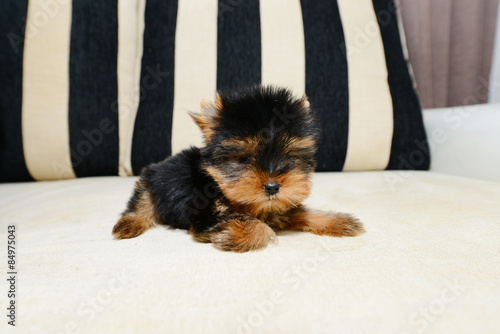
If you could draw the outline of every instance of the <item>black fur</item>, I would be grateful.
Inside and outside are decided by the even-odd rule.
[[[142,170],[140,181],[149,191],[152,196],[156,213],[160,223],[176,228],[185,229],[192,229],[196,232],[201,232],[217,223],[212,214],[214,210],[214,199],[222,195],[216,183],[204,170],[199,148],[192,147],[158,163],[149,165]],[[133,212],[139,197],[137,187],[128,205],[126,213]]]

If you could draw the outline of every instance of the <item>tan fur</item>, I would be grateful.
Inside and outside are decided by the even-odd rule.
[[[311,184],[306,174],[297,169],[292,170],[284,174],[272,179],[281,186],[279,193],[272,197],[268,197],[263,190],[264,183],[268,182],[271,178],[266,174],[251,170],[246,171],[236,182],[230,182],[214,167],[208,167],[207,171],[213,177],[226,197],[231,201],[235,208],[240,208],[239,212],[245,212],[257,217],[266,216],[270,213],[283,213],[289,209],[298,205],[307,198],[310,192]]]
[[[365,232],[361,222],[358,219],[351,215],[346,213],[330,212],[310,211],[300,211],[290,216],[289,219],[290,229],[309,232],[320,235],[325,235],[337,237],[346,236],[355,236]]]
[[[205,140],[206,143],[210,142],[214,134],[212,120],[208,118],[205,116],[190,112],[188,113],[200,129],[201,130]]]
[[[203,243],[210,243],[212,242],[211,239],[213,235],[212,233],[196,233],[192,230],[189,231],[189,232],[196,241]]]
[[[223,109],[222,99],[221,98],[219,94],[216,94],[216,100],[214,105],[216,109],[217,110],[219,111]]]
[[[308,97],[306,96],[305,95],[302,101],[302,109],[309,109],[310,107],[310,102],[308,101]]]
[[[219,215],[227,213],[229,213],[229,206],[224,203],[220,200],[217,200],[215,204],[216,210]]]
[[[189,232],[196,241],[204,243],[211,243],[215,235],[216,234],[220,232],[222,227],[221,224],[218,224],[209,229],[209,230],[202,233],[197,233],[190,229]]]
[[[245,252],[262,248],[268,245],[269,242],[275,240],[276,236],[273,230],[268,225],[261,221],[256,219],[248,221],[242,221],[235,219],[230,220],[222,231],[212,236],[211,240],[215,247],[224,251]]]
[[[231,147],[235,147],[240,150],[244,154],[253,155],[256,150],[259,144],[259,142],[258,138],[254,137],[249,137],[251,138],[237,139],[233,139],[221,141],[222,145]]]
[[[299,137],[297,138],[293,138],[288,144],[286,148],[286,151],[292,154],[295,152],[300,151],[305,151],[308,153],[314,154],[316,150],[316,143],[313,137]]]
[[[215,103],[205,100],[200,101],[200,114],[195,113],[191,112],[188,113],[192,118],[197,125],[201,130],[205,139],[206,143],[210,142],[214,134],[215,134],[213,130],[215,126],[215,118],[219,111],[222,110],[222,105],[220,97],[217,94],[217,102]]]
[[[124,239],[137,237],[143,233],[148,229],[156,225],[156,217],[152,200],[150,195],[147,191],[140,195],[140,198],[134,209],[134,212],[123,215],[113,228],[113,234],[116,239]]]

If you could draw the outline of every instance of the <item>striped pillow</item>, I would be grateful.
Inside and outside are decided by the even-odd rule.
[[[163,84],[161,92],[143,94],[137,113],[132,140],[131,156],[123,162],[129,165],[127,171],[136,174],[147,164],[176,153],[190,145],[201,145],[200,132],[187,115],[186,110],[198,110],[200,99],[213,96],[214,91],[259,83],[283,85],[292,88],[298,95],[307,94],[311,103],[319,112],[323,129],[323,138],[317,157],[319,171],[400,169],[428,169],[429,155],[420,106],[408,67],[404,42],[398,26],[398,18],[393,0],[339,0],[335,1],[313,0],[220,0],[180,1],[148,1],[146,5],[143,74],[148,75],[144,68],[159,66],[172,75]]]
[[[158,161],[191,145],[201,145],[201,134],[186,112],[198,110],[200,100],[214,97],[215,90],[245,86],[258,83],[282,85],[293,89],[297,95],[307,94],[312,106],[318,110],[323,130],[323,138],[317,157],[319,171],[400,169],[428,169],[429,155],[420,106],[409,69],[393,0],[261,0],[120,0],[118,5],[85,0],[73,0],[73,8],[51,18],[47,26],[32,38],[24,37],[24,52],[21,38],[20,51],[1,51],[0,66],[9,65],[0,81],[0,98],[2,137],[0,177],[4,180],[51,179],[95,175],[137,175],[143,166]],[[4,36],[18,26],[17,35],[22,36],[19,23],[26,14],[26,0],[6,5],[9,19],[0,23],[0,32]],[[29,0],[28,21],[38,13],[33,4],[46,2]]]
[[[127,115],[123,106],[118,114],[117,106],[119,99],[130,93],[134,84],[134,72],[140,70],[140,55],[137,48],[138,40],[142,39],[137,11],[139,0],[104,1],[84,0],[15,0],[0,3],[1,18],[0,23],[0,181],[48,180],[98,175],[117,175],[120,150],[126,147],[119,142],[125,137],[119,124]]]

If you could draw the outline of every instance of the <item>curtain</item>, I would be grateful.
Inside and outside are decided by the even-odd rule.
[[[408,47],[410,62],[413,68],[418,91],[424,108],[430,108],[488,103],[489,84],[499,0],[397,0],[400,9]]]

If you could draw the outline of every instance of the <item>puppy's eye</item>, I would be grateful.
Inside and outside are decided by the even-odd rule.
[[[297,166],[297,159],[295,158],[292,157],[288,158],[284,158],[281,162],[277,167],[275,172],[278,174],[282,174],[287,172],[289,171]]]
[[[241,164],[246,164],[250,163],[250,156],[238,156],[237,158],[236,156],[236,161]]]

